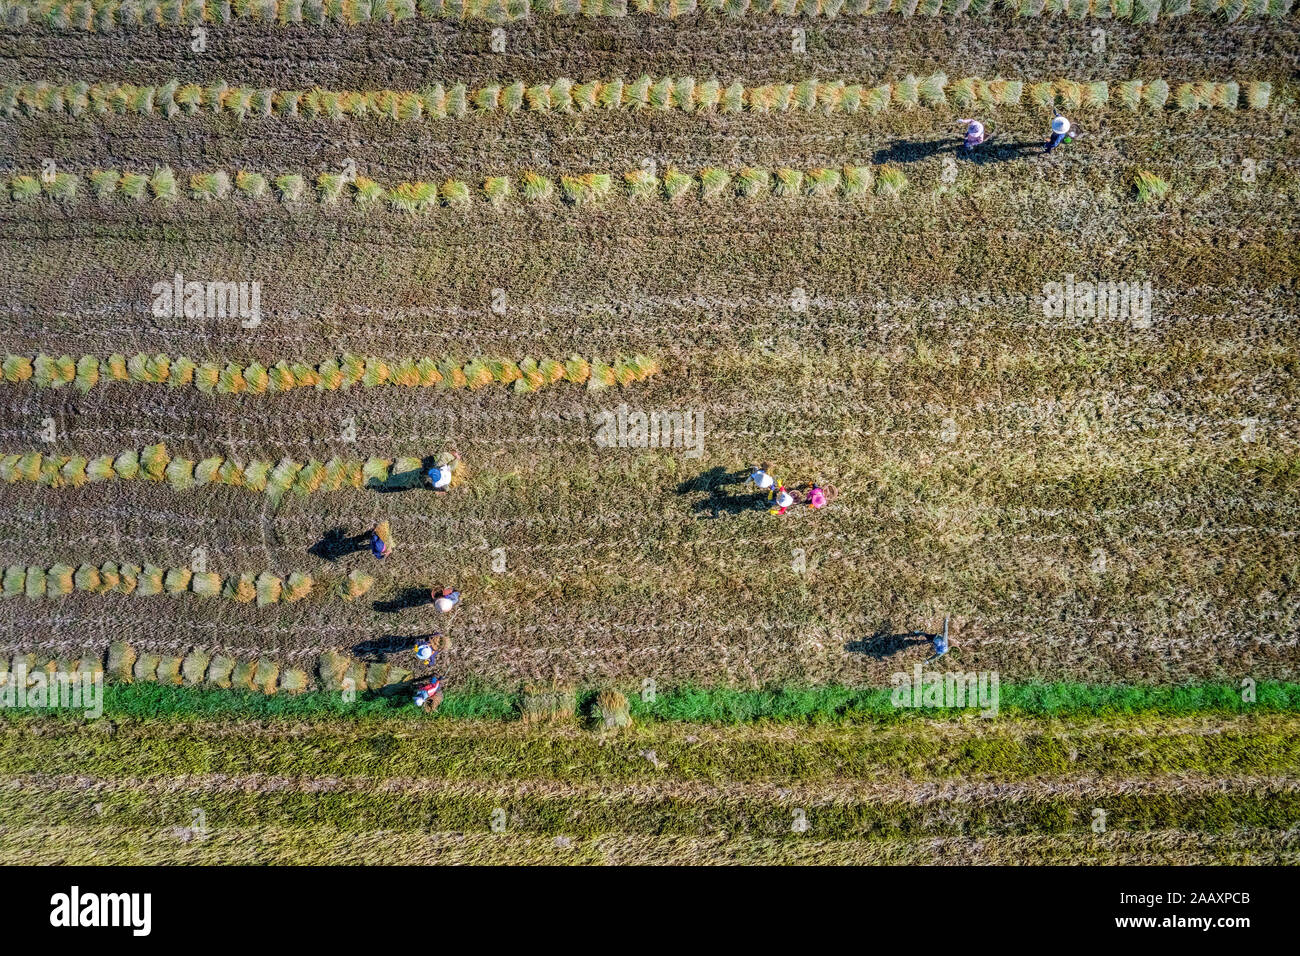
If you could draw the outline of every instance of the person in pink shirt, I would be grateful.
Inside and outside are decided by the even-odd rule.
[[[808,502],[811,508],[819,510],[825,507],[827,503],[826,497],[823,491],[819,486],[814,484],[810,490],[808,497]]]

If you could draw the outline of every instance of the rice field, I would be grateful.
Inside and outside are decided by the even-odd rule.
[[[1300,256],[1297,14],[1286,0],[376,0],[0,0],[0,807],[0,861],[134,863],[578,863],[1296,863],[1300,485],[1296,310]],[[953,673],[997,678],[997,700],[899,704],[898,685]],[[99,717],[40,703],[61,675],[107,682]],[[761,464],[802,498],[822,487],[830,503],[776,514],[748,477]],[[444,679],[435,711],[410,702],[431,673]],[[1044,153],[1054,112],[1072,120],[1071,139]],[[989,134],[969,155],[959,148],[970,117]],[[433,489],[424,473],[455,461],[449,487]],[[393,551],[377,560],[368,536],[381,523]],[[413,653],[419,638],[440,648],[432,669]],[[462,595],[449,614],[432,604],[445,587]]]

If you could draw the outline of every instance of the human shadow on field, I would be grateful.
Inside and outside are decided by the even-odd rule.
[[[693,504],[693,510],[698,514],[707,514],[712,518],[719,518],[724,514],[732,516],[766,507],[769,501],[768,492],[755,492],[732,494],[713,494],[708,498]]]
[[[389,684],[370,692],[374,696],[370,699],[388,700],[395,706],[405,706],[409,703],[417,688],[428,682],[430,677],[421,676],[398,683]]]
[[[414,645],[414,639],[399,635],[393,635],[385,637],[362,641],[351,648],[352,654],[359,659],[369,662],[382,662],[388,654],[398,653],[411,649]]]
[[[916,631],[894,634],[892,621],[886,620],[877,631],[867,638],[846,643],[845,650],[850,653],[860,653],[877,660],[883,660],[893,656],[909,647],[921,644],[930,644],[937,635]]]
[[[754,491],[726,492],[719,489],[740,485],[744,485],[750,474],[750,470],[730,471],[720,467],[715,467],[679,484],[676,491],[679,495],[707,493],[708,497],[695,503],[692,509],[698,514],[706,513],[713,518],[720,517],[723,513],[734,515],[763,506],[768,498],[767,492]]]
[[[396,684],[391,684],[375,689],[369,689],[360,695],[360,699],[367,702],[386,702],[387,706],[394,709],[405,707],[409,704],[416,688],[428,680],[424,679],[413,679]]]
[[[347,555],[368,549],[370,545],[370,532],[349,536],[343,527],[336,527],[329,530],[322,539],[308,549],[309,553],[318,558],[334,563]]]
[[[1042,153],[1045,143],[1041,140],[1007,142],[993,137],[974,149],[971,153],[963,155],[963,159],[977,165],[989,165],[1016,159],[1027,153]]]
[[[420,468],[392,474],[383,482],[373,478],[368,482],[367,487],[382,494],[387,493],[401,492],[424,487],[426,470],[423,464]]]
[[[431,604],[433,599],[429,589],[414,587],[403,588],[394,598],[372,602],[375,612],[388,613]]]
[[[951,136],[941,139],[925,141],[895,140],[891,141],[887,148],[876,151],[872,159],[875,164],[896,164],[917,162],[939,154],[959,152],[960,140],[955,141]]]
[[[676,493],[682,495],[703,492],[713,493],[717,488],[743,482],[748,475],[747,471],[730,472],[721,467],[715,467],[677,485]]]
[[[876,164],[903,164],[917,162],[944,153],[950,153],[962,161],[978,165],[988,165],[1015,159],[1027,152],[1041,152],[1045,144],[1044,140],[1020,141],[1013,142],[1000,139],[1000,134],[994,134],[969,152],[961,149],[962,141],[960,137],[918,142],[903,140],[892,140],[888,147],[875,153],[873,159]]]
[[[441,636],[439,632],[421,634],[405,635],[399,634],[363,641],[350,648],[354,656],[367,662],[383,662],[387,655],[413,651],[416,644],[423,641],[434,642],[435,649]],[[416,660],[415,664],[427,667],[427,662]]]

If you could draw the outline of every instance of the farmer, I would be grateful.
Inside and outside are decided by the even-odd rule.
[[[942,633],[932,635],[931,638],[935,652],[934,657],[936,658],[945,655],[949,649],[948,626],[948,617],[945,616]]]
[[[418,688],[413,700],[417,707],[423,708],[428,701],[441,694],[441,678],[435,676],[432,680],[422,685]]]
[[[794,501],[793,497],[783,486],[779,486],[776,491],[774,505],[768,512],[777,515],[784,515],[789,508],[793,505]]]
[[[1054,111],[1054,117],[1051,124],[1051,136],[1045,147],[1044,152],[1049,153],[1066,140],[1071,128],[1071,123],[1066,117]]]
[[[973,152],[974,148],[985,141],[985,128],[983,124],[974,118],[958,119],[958,124],[966,124],[966,131],[961,151],[968,154]]]
[[[419,640],[415,645],[414,651],[418,660],[431,666],[436,659],[437,651],[429,640]],[[436,637],[440,635],[432,635]]]
[[[818,485],[814,484],[810,490],[808,498],[808,503],[810,507],[816,510],[820,510],[826,506],[827,500],[824,492]]]
[[[377,559],[384,559],[391,553],[392,549],[391,533],[388,521],[382,521],[372,529],[370,536],[370,543],[372,552]]]
[[[749,478],[759,491],[768,491],[770,497],[773,489],[777,484],[776,479],[769,473],[771,465],[765,462],[760,466],[754,469]]]
[[[449,487],[452,480],[453,470],[459,461],[460,455],[453,451],[449,460],[442,464],[436,465],[428,470],[426,475],[434,492],[444,492]]]
[[[460,602],[461,598],[459,591],[449,588],[445,588],[439,593],[435,591],[430,593],[434,600],[435,607],[442,613],[448,613]]]

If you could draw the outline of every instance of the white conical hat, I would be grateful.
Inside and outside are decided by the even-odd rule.
[[[1064,116],[1056,116],[1053,120],[1051,126],[1053,133],[1060,134],[1068,132],[1070,128],[1070,122]]]

